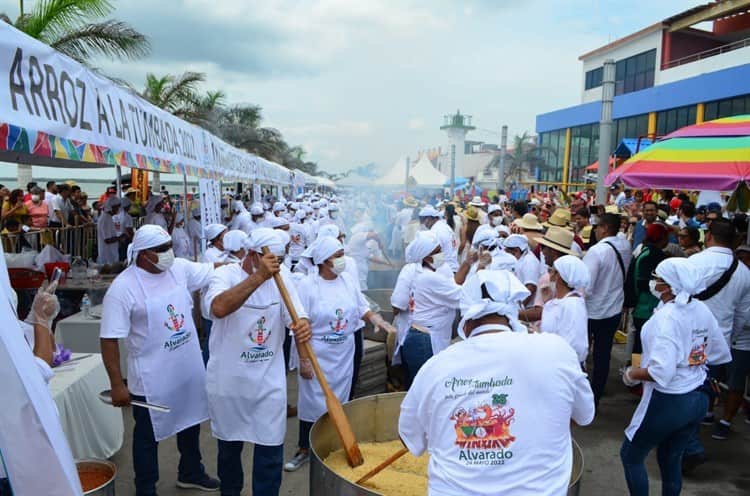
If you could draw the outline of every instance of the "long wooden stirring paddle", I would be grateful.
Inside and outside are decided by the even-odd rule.
[[[328,413],[335,427],[346,455],[348,463],[353,468],[365,463],[350,424],[341,403],[331,389],[318,362],[309,341],[301,344],[298,343],[301,356],[309,358],[315,375],[325,396]],[[280,273],[276,272],[273,277],[283,301],[294,324],[300,320],[289,295]],[[262,247],[263,255],[270,253],[267,247]]]
[[[397,460],[404,455],[410,451],[405,447],[392,455],[380,464],[371,470],[366,474],[355,482],[357,483],[355,484],[360,485],[367,481],[379,473]]]

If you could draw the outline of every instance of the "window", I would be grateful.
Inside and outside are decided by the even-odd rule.
[[[669,134],[676,130],[686,126],[695,124],[696,120],[697,110],[695,105],[691,105],[659,112],[657,112],[657,118],[656,135],[663,136]]]
[[[726,117],[728,117],[750,113],[750,95],[746,95],[742,96],[705,103],[704,121],[708,121]]]
[[[585,77],[585,89],[587,90],[598,87],[602,85],[603,71],[603,67],[600,67],[586,72]]]
[[[620,95],[648,88],[654,86],[654,78],[656,50],[653,49],[616,62],[615,72],[615,95]]]
[[[613,151],[623,139],[628,138],[634,139],[646,135],[648,131],[648,114],[641,114],[641,115],[624,118],[616,120],[613,127],[613,135],[614,139],[613,144]]]

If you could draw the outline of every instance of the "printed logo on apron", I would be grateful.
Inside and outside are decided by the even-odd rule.
[[[693,338],[690,352],[688,358],[688,366],[700,366],[705,364],[707,360],[706,351],[708,336],[708,329],[699,329],[693,330],[692,334]]]
[[[164,349],[171,351],[173,351],[185,344],[190,340],[192,335],[188,332],[184,326],[184,314],[177,314],[174,305],[170,303],[167,305],[166,309],[168,316],[164,323],[164,326],[173,333],[168,340],[164,342]]]
[[[272,332],[265,326],[266,318],[262,316],[255,322],[255,326],[250,331],[248,335],[252,344],[249,350],[243,351],[240,356],[241,360],[247,363],[264,362],[269,360],[274,356],[274,352],[266,347]]]
[[[328,344],[340,344],[346,341],[346,337],[344,333],[349,321],[348,319],[344,319],[343,313],[343,309],[337,308],[335,311],[335,320],[329,321],[329,325],[331,332],[330,334],[323,336],[322,340]]]

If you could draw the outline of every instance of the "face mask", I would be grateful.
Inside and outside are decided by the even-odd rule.
[[[346,267],[346,261],[344,257],[341,257],[333,259],[333,266],[332,270],[336,275],[340,275],[345,271]]]
[[[329,215],[331,219],[336,219],[338,214],[336,213],[338,212],[329,212]]]
[[[441,252],[431,256],[433,260],[432,267],[436,270],[444,264],[445,260],[445,254]]]
[[[649,281],[649,290],[653,296],[660,300],[661,300],[662,292],[660,292],[656,290],[657,281],[653,279]]]
[[[31,195],[31,200],[34,202],[38,202],[40,200],[40,196],[38,195]]]
[[[495,216],[491,218],[491,224],[496,227],[502,225],[503,219],[503,217],[501,216]]]
[[[158,253],[158,262],[153,264],[153,266],[162,272],[169,270],[173,264],[175,258],[173,250],[171,248],[165,252]]]

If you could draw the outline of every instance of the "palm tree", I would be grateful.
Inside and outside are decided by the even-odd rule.
[[[505,173],[506,179],[512,179],[520,183],[522,179],[523,171],[528,169],[529,173],[537,168],[543,168],[547,167],[546,162],[540,157],[540,152],[548,148],[538,146],[527,132],[525,132],[520,135],[516,135],[513,140],[513,151],[506,154],[506,168]]]
[[[140,93],[142,97],[154,105],[180,118],[185,118],[194,114],[196,105],[199,101],[198,92],[198,87],[206,78],[205,74],[188,71],[179,76],[169,74],[159,77],[151,73],[147,74],[145,89]]]
[[[13,24],[16,28],[81,63],[88,64],[92,58],[101,55],[118,59],[133,59],[146,55],[150,50],[150,45],[146,37],[126,23],[111,19],[105,19],[114,9],[110,0],[38,0],[30,12],[24,12],[22,0],[20,1],[21,13]],[[4,19],[9,20],[8,15],[2,14]]]

